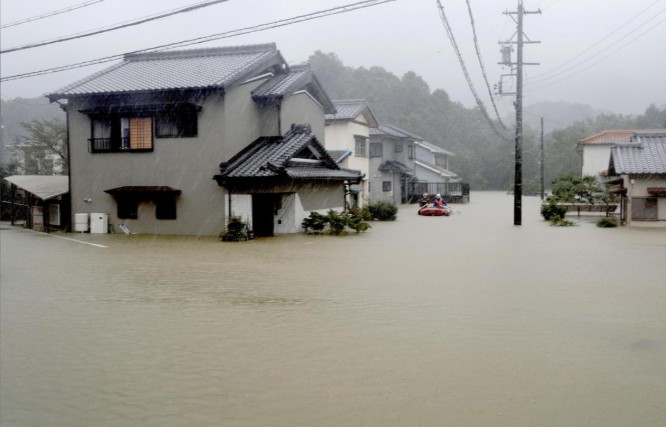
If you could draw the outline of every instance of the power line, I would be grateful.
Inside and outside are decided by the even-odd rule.
[[[127,21],[121,24],[104,27],[98,29],[59,38],[6,49],[0,51],[0,54],[8,53],[47,45],[86,37],[116,30],[145,23],[178,14],[185,13],[217,4],[229,0],[214,0],[190,5],[179,9],[176,9],[137,19],[133,21]]]
[[[470,0],[466,0],[468,11],[470,17],[473,34],[474,43],[477,57],[478,57],[479,63],[492,105],[498,121],[504,130],[510,131],[511,129],[505,125],[500,116],[498,110],[487,76],[479,48],[474,19],[470,3]]]
[[[366,0],[330,9],[320,11],[259,25],[197,38],[124,53],[57,67],[14,75],[1,78],[0,82],[22,79],[27,78],[95,65],[121,59],[126,55],[131,54],[160,51],[218,40],[266,30],[334,15],[395,1],[397,0]]]
[[[530,90],[538,90],[558,83],[562,81],[575,76],[603,61],[613,55],[620,50],[642,37],[653,29],[662,24],[666,21],[666,19],[663,19],[640,34],[626,43],[622,45],[597,61],[578,71],[572,74],[563,77],[559,79],[549,83],[539,86],[535,88],[530,88]],[[627,35],[627,36],[634,33],[636,30]],[[544,81],[548,79],[544,79],[539,81]]]
[[[104,1],[105,0],[93,0],[84,3],[72,6],[62,9],[50,12],[40,15],[3,25],[0,28],[3,29],[10,27],[19,25],[34,21],[43,19],[60,14],[68,12],[85,7]]]
[[[578,54],[566,62],[548,71],[538,75],[536,75],[526,80],[536,83],[550,79],[563,74],[569,70],[562,71],[549,77],[544,77],[562,68],[569,64],[606,40],[644,13],[653,6],[662,0],[658,0],[653,3],[634,16],[600,40]],[[644,25],[653,20],[659,15],[663,13],[666,9],[663,9],[644,22],[637,28],[620,38],[616,43],[621,41],[632,34],[641,29]],[[577,67],[596,57],[612,47],[612,45],[602,49],[590,57],[577,64],[573,68]]]
[[[496,127],[489,115],[483,103],[479,97],[475,89],[465,64],[450,26],[443,7],[440,0],[437,0],[440,16],[448,37],[454,49],[468,84],[477,103],[477,105],[495,133],[497,135],[506,142],[513,142],[502,134]]]

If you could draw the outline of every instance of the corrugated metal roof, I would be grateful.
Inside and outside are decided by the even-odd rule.
[[[259,45],[175,51],[141,54],[127,54],[122,62],[69,85],[48,95],[52,99],[91,94],[121,93],[158,90],[213,88],[223,88],[243,78],[248,78],[247,74],[256,69],[260,70],[271,65],[284,62],[274,43]]]
[[[629,144],[615,146],[611,148],[611,173],[614,175],[637,174],[666,174],[666,131],[663,133],[638,133],[632,138],[633,142]]]
[[[3,178],[7,181],[43,200],[49,199],[69,192],[69,183],[68,176],[52,176],[30,175],[14,175]]]

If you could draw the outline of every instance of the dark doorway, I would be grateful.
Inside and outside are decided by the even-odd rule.
[[[265,194],[252,194],[252,220],[253,230],[255,237],[268,237],[274,235],[274,218],[280,208],[281,194],[276,194],[267,193]]]

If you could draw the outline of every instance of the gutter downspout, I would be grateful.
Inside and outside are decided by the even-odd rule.
[[[69,124],[70,115],[66,105],[62,104],[56,100],[61,109],[65,110],[66,116],[66,136],[67,158],[67,166],[68,186],[69,190],[67,198],[67,202],[68,210],[66,217],[67,217],[67,224],[65,224],[65,230],[71,232],[73,231],[71,226],[72,222],[73,203],[72,190],[72,172],[71,157],[70,134],[70,122]]]
[[[276,105],[277,114],[278,136],[282,136],[282,132],[281,121],[282,123],[281,116],[281,101],[279,101]]]

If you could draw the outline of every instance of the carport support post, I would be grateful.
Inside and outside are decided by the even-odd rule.
[[[11,225],[14,226],[15,225],[16,207],[15,203],[16,189],[16,185],[11,183],[10,188],[10,195],[11,205],[10,211],[11,221]]]

